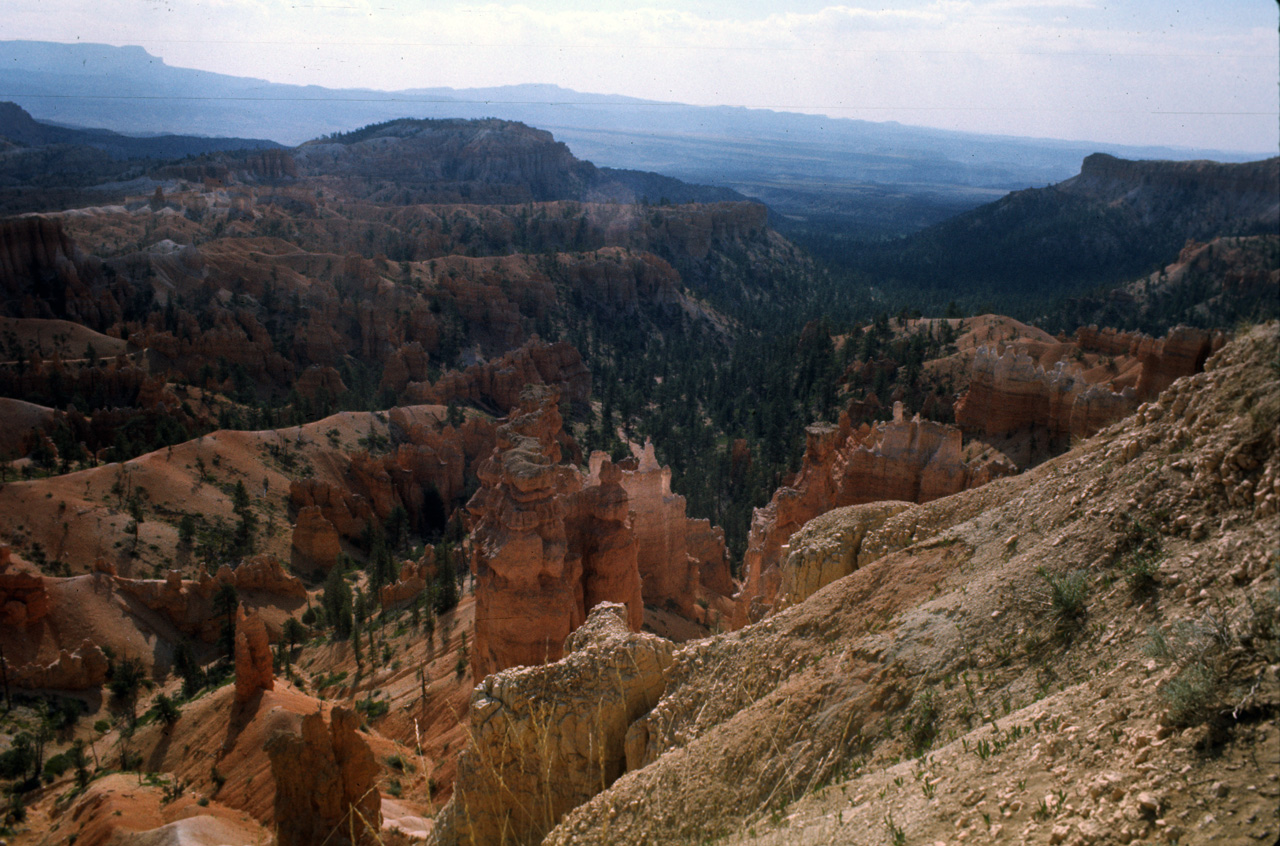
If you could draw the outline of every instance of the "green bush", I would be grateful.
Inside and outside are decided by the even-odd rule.
[[[1040,567],[1037,572],[1046,583],[1049,589],[1049,605],[1056,617],[1060,627],[1070,627],[1079,624],[1087,616],[1088,584],[1087,574],[1082,570],[1075,570],[1063,576],[1057,576]]]

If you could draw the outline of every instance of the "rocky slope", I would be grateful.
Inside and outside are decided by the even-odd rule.
[[[1280,350],[1280,328],[1271,323],[1249,331],[1209,359],[1204,373],[1180,379],[1134,415],[1028,473],[927,503],[871,515],[864,506],[833,513],[809,530],[795,566],[856,544],[856,569],[796,605],[745,629],[677,648],[658,704],[628,728],[627,772],[563,818],[545,843],[799,843],[1013,839],[1029,843],[1242,842],[1273,839],[1277,832],[1280,683],[1280,572],[1271,547],[1280,525],[1280,393],[1273,365]],[[548,684],[564,684],[573,673],[569,661],[539,669]],[[516,682],[512,670],[486,681],[495,691]],[[572,712],[586,719],[596,702],[586,694]],[[436,842],[456,842],[443,829]]]
[[[788,556],[788,539],[806,522],[837,507],[881,501],[926,502],[984,484],[1016,470],[1004,456],[981,445],[964,450],[960,429],[915,418],[908,421],[899,402],[891,422],[853,428],[846,413],[837,426],[810,426],[803,466],[792,483],[777,490],[769,504],[755,512],[743,565],[743,585],[735,597],[733,624],[739,627],[758,620],[770,612],[779,596],[782,563]]]

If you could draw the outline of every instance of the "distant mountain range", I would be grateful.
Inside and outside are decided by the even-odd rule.
[[[1205,241],[1224,236],[1276,235],[1280,230],[1280,157],[1245,163],[1131,161],[1099,153],[1086,158],[1078,175],[1055,185],[1016,192],[901,239],[850,247],[841,258],[864,275],[935,304],[952,298],[974,309],[982,303],[1035,316],[1053,297],[1073,297],[1158,270],[1191,240]],[[1071,330],[1076,324],[1063,316],[1049,314],[1044,324]]]
[[[282,145],[266,139],[172,135],[168,134],[142,137],[127,135],[104,129],[80,129],[39,122],[16,103],[0,101],[0,137],[24,147],[42,147],[54,145],[75,145],[89,147],[103,152],[112,159],[172,159],[227,150],[246,149],[280,149]]]
[[[1050,184],[1074,176],[1085,156],[1099,151],[1130,159],[1246,161],[1260,157],[1255,153],[1112,145],[983,135],[756,109],[693,106],[577,92],[543,84],[479,89],[421,88],[394,92],[289,85],[169,66],[140,47],[0,41],[0,99],[20,104],[38,119],[68,125],[99,127],[129,134],[170,133],[264,137],[290,144],[395,118],[496,117],[550,130],[578,156],[602,166],[652,171],[688,181],[734,188],[796,218],[827,215],[883,236],[919,228],[1017,189]]]

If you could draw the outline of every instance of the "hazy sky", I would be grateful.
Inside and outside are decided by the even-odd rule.
[[[1280,146],[1280,41],[1276,0],[906,0],[835,5],[817,0],[664,0],[572,2],[420,2],[416,0],[4,0],[3,38],[142,45],[167,63],[275,81],[390,90],[431,86],[474,87],[539,82],[585,91],[705,105],[739,105],[987,132],[1122,143],[1210,147],[1275,154]]]

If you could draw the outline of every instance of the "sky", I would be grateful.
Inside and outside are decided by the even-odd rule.
[[[1274,156],[1280,149],[1280,8],[1274,0],[915,0],[834,4],[817,0],[697,0],[465,2],[406,0],[4,0],[3,38],[139,45],[173,65],[290,83],[389,90],[442,86],[465,88],[544,82],[579,91],[703,105],[734,105],[1019,136],[1254,151]]]

